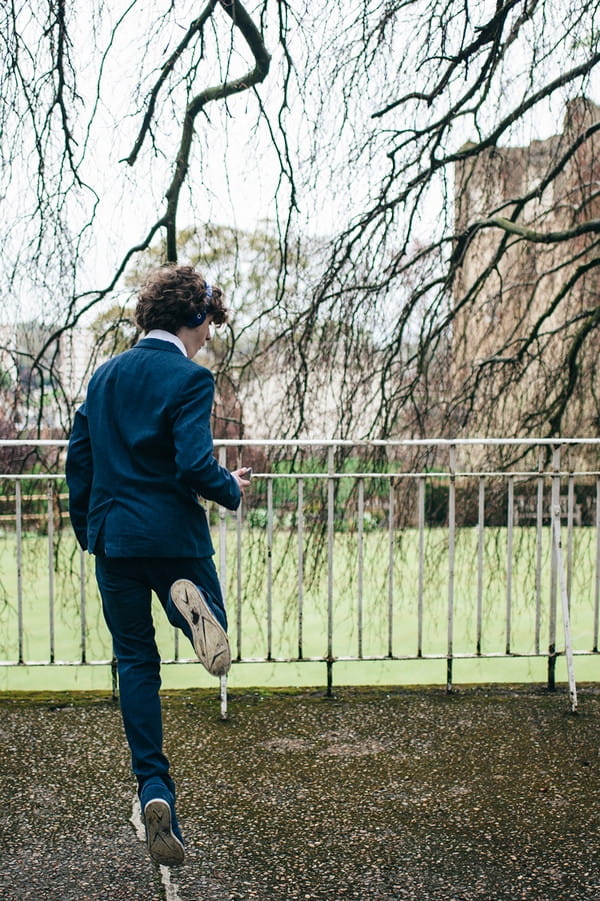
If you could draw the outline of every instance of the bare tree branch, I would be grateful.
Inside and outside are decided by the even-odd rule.
[[[221,6],[244,37],[255,59],[255,67],[243,77],[207,88],[198,94],[189,102],[184,117],[180,143],[173,178],[166,192],[167,206],[165,217],[167,236],[166,247],[167,261],[177,261],[177,212],[180,192],[188,171],[189,159],[194,132],[194,123],[197,116],[209,102],[225,98],[250,88],[264,80],[269,70],[270,58],[259,31],[239,0],[219,0]]]
[[[533,243],[540,243],[553,244],[571,240],[579,236],[590,233],[600,233],[600,220],[589,220],[567,230],[543,233],[503,217],[496,217],[478,224],[477,229],[483,229],[492,227],[499,228],[511,234],[518,235]]]
[[[130,166],[134,165],[149,129],[154,115],[158,96],[180,58],[191,42],[198,34],[202,34],[205,24],[213,13],[218,0],[210,0],[202,13],[190,24],[184,37],[171,55],[161,68],[160,76],[151,90],[142,124],[133,148],[126,161]]]

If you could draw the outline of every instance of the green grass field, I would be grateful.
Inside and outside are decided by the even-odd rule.
[[[299,634],[298,548],[295,533],[278,532],[270,549],[265,529],[229,530],[225,566],[232,650],[244,658],[297,657],[300,640],[304,657],[324,656],[328,648],[330,597],[333,656],[353,656],[366,656],[386,656],[390,644],[394,656],[417,656],[419,627],[419,536],[415,529],[396,532],[391,549],[388,533],[371,532],[364,536],[362,611],[362,632],[359,636],[359,569],[356,533],[335,533],[332,571],[314,546],[303,547],[302,630]],[[85,554],[83,577],[80,556],[70,532],[65,529],[51,545],[44,536],[27,535],[22,542],[21,581],[23,636],[23,660],[41,662],[51,660],[51,627],[55,661],[80,662],[84,633],[86,662],[110,660],[110,642],[103,620],[93,572],[93,559]],[[550,615],[550,530],[544,530],[541,551],[541,579],[536,587],[536,541],[533,527],[513,530],[510,629],[507,620],[508,565],[506,529],[486,529],[484,552],[481,653],[502,655],[509,639],[512,654],[533,654],[538,622],[540,651],[548,647]],[[448,645],[449,552],[447,530],[433,528],[425,532],[422,577],[422,654],[445,655]],[[458,530],[455,549],[453,647],[454,654],[475,654],[477,645],[477,532],[473,529]],[[596,566],[594,529],[574,529],[571,598],[573,643],[577,650],[590,651],[593,641]],[[0,690],[110,688],[110,667],[109,666],[0,666]],[[445,660],[336,662],[333,681],[353,684],[446,683]],[[18,559],[14,533],[0,537],[0,661],[14,663],[19,659]],[[234,665],[230,678],[231,685],[322,685],[326,679],[324,663],[256,663]],[[456,681],[545,681],[546,662],[536,658],[514,659],[483,658],[455,662]],[[170,687],[214,684],[199,666],[164,666],[164,684]],[[155,621],[161,654],[168,659],[176,655],[174,635],[157,604]],[[600,679],[599,657],[576,657],[576,676],[585,681]],[[557,646],[563,648],[560,601],[557,606]],[[85,624],[80,613],[81,580],[85,583]],[[183,637],[178,648],[181,657],[193,656]],[[536,599],[539,594],[540,610],[536,620]],[[52,558],[52,586],[48,573]]]

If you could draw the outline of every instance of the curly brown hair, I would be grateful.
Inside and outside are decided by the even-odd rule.
[[[205,313],[211,316],[215,326],[227,322],[228,312],[224,305],[223,291],[216,285],[212,286],[212,294],[207,293],[207,283],[202,274],[190,266],[173,264],[162,267],[150,273],[139,292],[135,315],[136,322],[143,331],[147,332],[153,329],[162,329],[175,334],[182,326],[189,325],[199,313]]]

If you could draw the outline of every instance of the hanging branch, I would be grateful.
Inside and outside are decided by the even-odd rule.
[[[166,193],[167,209],[159,224],[166,228],[166,260],[174,263],[177,259],[177,215],[180,193],[188,172],[190,155],[194,136],[195,119],[208,103],[223,99],[251,88],[265,79],[270,67],[270,57],[261,34],[240,0],[218,0],[219,4],[243,36],[255,60],[255,66],[244,76],[206,88],[190,100],[185,111],[173,177]],[[160,76],[151,91],[142,124],[131,153],[125,160],[130,166],[134,165],[152,122],[159,93],[184,51],[198,34],[202,34],[205,24],[212,14],[217,4],[217,0],[211,0],[198,18],[191,23],[184,37],[162,68]]]
[[[152,240],[161,229],[165,229],[167,234],[167,262],[177,261],[177,215],[179,196],[187,174],[196,118],[207,103],[224,98],[251,88],[264,80],[269,71],[270,57],[259,30],[239,0],[217,0],[244,37],[255,59],[255,66],[245,76],[206,88],[189,102],[185,113],[179,149],[176,158],[174,176],[166,193],[167,205],[165,213],[151,226],[143,240],[127,250],[109,283],[102,289],[77,295],[71,302],[68,313],[62,325],[49,336],[37,354],[36,362],[42,359],[48,348],[57,342],[61,336],[73,328],[83,315],[113,291],[131,259],[151,246]],[[142,126],[127,162],[132,166],[150,128],[158,95],[168,73],[172,71],[177,61],[194,36],[200,33],[208,18],[217,5],[216,0],[211,0],[201,15],[190,26],[185,36],[167,62],[151,93]],[[90,299],[82,306],[78,306],[86,297]]]
[[[186,109],[173,179],[166,193],[167,205],[165,220],[167,234],[166,249],[167,260],[174,263],[177,259],[177,212],[180,193],[187,174],[194,131],[194,123],[197,116],[209,102],[225,98],[246,90],[263,81],[269,71],[270,57],[259,31],[239,0],[220,0],[220,4],[244,37],[254,57],[256,65],[244,77],[206,88],[192,99]]]
[[[131,152],[125,160],[130,166],[134,165],[152,123],[159,93],[174,69],[176,64],[195,36],[202,33],[205,24],[212,14],[218,0],[210,0],[202,14],[191,23],[184,37],[169,58],[163,65],[161,69],[161,74],[151,90],[141,127]]]

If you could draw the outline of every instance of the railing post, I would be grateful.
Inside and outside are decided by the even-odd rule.
[[[332,658],[328,658],[326,661],[327,673],[327,687],[326,691],[327,697],[333,697],[333,662],[334,662]]]
[[[220,677],[220,714],[222,720],[228,720],[228,706],[227,683],[227,674]]]
[[[388,646],[387,655],[391,658],[393,654],[393,621],[394,599],[394,570],[395,548],[395,507],[394,482],[392,478],[389,481],[389,515],[388,538],[388,608],[387,612],[388,626]]]
[[[357,618],[358,640],[357,655],[360,660],[363,655],[363,618],[364,596],[364,479],[359,478],[357,488],[358,493],[357,512],[357,542],[358,546],[357,597]]]
[[[561,542],[561,514],[560,505],[553,505],[552,510],[552,528],[553,546],[556,554],[558,575],[560,587],[565,644],[565,652],[567,667],[571,712],[577,713],[577,693],[575,680],[570,620],[570,607]]]
[[[536,557],[535,584],[535,626],[534,649],[536,654],[540,655],[541,643],[541,622],[542,600],[542,558],[544,483],[543,471],[544,467],[542,451],[540,448],[538,455],[538,476],[536,482]]]
[[[455,534],[456,522],[455,518],[456,496],[456,446],[451,444],[449,451],[449,461],[450,475],[448,505],[449,529],[448,586],[447,633],[447,658],[446,691],[450,695],[453,685],[453,645],[454,623],[454,587],[455,565]]]
[[[595,522],[596,530],[596,554],[595,577],[594,606],[593,637],[593,652],[597,654],[599,647],[600,605],[600,477],[597,477],[596,484],[596,518]]]
[[[560,446],[554,446],[553,451],[552,463],[553,471],[551,493],[550,521],[551,551],[551,570],[549,622],[549,636],[547,676],[547,689],[553,692],[556,688],[556,662],[557,658],[556,645],[557,590],[558,584],[558,576],[557,571],[558,563],[556,547],[552,538],[552,519],[553,511],[558,508],[560,517],[560,461],[561,451]]]
[[[273,479],[269,478],[267,482],[267,660],[272,660],[273,611],[273,536],[274,520],[273,497]]]
[[[20,481],[17,479],[15,485],[16,521],[15,520],[16,537],[17,589],[18,645],[18,664],[24,663],[23,605],[23,586],[22,557],[22,497]]]
[[[244,541],[243,528],[243,515],[245,504],[245,499],[243,496],[241,502],[236,512],[235,518],[236,530],[236,587],[235,602],[236,634],[237,650],[236,655],[238,660],[242,658],[242,607],[243,585],[243,545]],[[226,702],[227,681],[226,681],[221,691],[225,694],[225,706]],[[225,590],[226,583],[223,583],[223,594]],[[226,554],[226,539],[224,553]]]
[[[334,536],[335,500],[335,481],[332,477],[335,471],[334,462],[334,446],[328,446],[327,462],[328,471],[327,490],[327,623],[327,697],[332,696],[333,674],[333,558]]]
[[[298,601],[298,657],[301,661],[303,657],[304,631],[303,621],[304,613],[304,481],[300,477],[297,482],[297,544],[298,566],[297,579]]]
[[[227,526],[226,513],[223,507],[217,507],[218,523],[219,551],[219,578],[226,605],[229,602],[226,596],[227,576]],[[227,447],[219,447],[219,455],[218,453],[219,464],[225,468],[227,467]],[[239,566],[240,548],[238,542],[237,553]],[[238,622],[238,644],[240,632]],[[239,614],[239,601],[236,605]],[[179,630],[175,629],[176,636],[178,636]],[[242,513],[238,512],[238,518]],[[238,657],[239,655],[239,646],[238,648]]]
[[[506,589],[506,629],[505,652],[508,657],[511,653],[512,623],[512,593],[513,571],[513,546],[514,524],[514,478],[509,475],[508,482],[507,521],[507,552],[506,575],[507,582]]]
[[[480,476],[478,482],[478,520],[477,531],[478,535],[477,546],[477,629],[476,650],[477,656],[481,656],[482,650],[483,610],[483,586],[484,564],[484,538],[485,516],[485,484],[484,477]]]
[[[425,526],[425,479],[420,477],[418,483],[418,528],[419,532],[418,543],[418,613],[417,636],[417,656],[422,658],[423,652],[423,628],[424,606],[425,564],[424,558],[425,544],[424,546]]]
[[[112,693],[112,700],[116,702],[118,699],[118,679],[117,658],[113,655],[111,662],[111,671]]]
[[[53,505],[53,490],[52,481],[50,480],[47,486],[47,529],[48,551],[48,579],[49,601],[49,657],[50,663],[54,663],[55,659],[55,633],[54,610],[54,528]]]
[[[80,573],[80,637],[81,663],[84,664],[87,662],[86,657],[86,626],[87,622],[86,605],[86,580],[85,557],[85,553],[80,547],[79,551]]]

